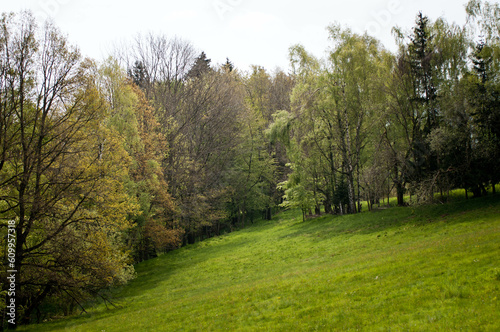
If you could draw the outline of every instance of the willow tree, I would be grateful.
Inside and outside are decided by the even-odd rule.
[[[312,213],[313,207],[318,214],[320,207],[324,200],[323,196],[319,191],[319,182],[320,173],[315,171],[320,167],[320,161],[316,160],[317,148],[311,144],[309,114],[311,114],[316,98],[317,80],[320,67],[319,62],[300,45],[295,45],[290,50],[290,58],[294,74],[294,87],[291,94],[289,109],[276,111],[273,117],[273,121],[269,126],[267,134],[273,144],[280,142],[286,149],[286,154],[289,161],[289,170],[286,180],[278,184],[278,188],[284,192],[282,206],[289,207],[300,207],[304,218],[307,213]]]
[[[266,129],[272,121],[272,115],[276,110],[290,109],[290,94],[294,84],[292,77],[279,70],[272,73],[267,72],[263,67],[253,66],[252,71],[247,77],[243,77],[242,82],[245,92],[245,101],[246,111],[242,114],[241,121],[242,144],[237,157],[241,163],[244,159],[246,178],[252,178],[257,175],[259,186],[253,186],[255,196],[261,196],[263,204],[253,212],[263,212],[263,216],[270,220],[272,216],[272,209],[281,202],[281,192],[277,188],[278,183],[284,180],[287,172],[287,159],[284,145],[276,141],[271,142],[265,134]],[[256,181],[250,180],[248,184],[253,185]],[[255,172],[251,172],[252,167]]]

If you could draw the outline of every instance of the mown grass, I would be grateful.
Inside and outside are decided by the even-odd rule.
[[[290,211],[279,214],[271,221],[261,221],[246,229],[186,247],[138,265],[137,270],[138,277],[115,294],[117,307],[108,309],[101,304],[85,314],[63,320],[21,328],[22,331],[212,331],[220,330],[237,331],[313,331],[317,330],[416,331],[500,331],[500,195],[483,198],[423,207],[394,208],[346,216],[325,216],[303,222],[300,213]]]

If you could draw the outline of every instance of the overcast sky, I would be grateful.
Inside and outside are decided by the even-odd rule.
[[[465,5],[468,0],[329,0],[286,1],[256,0],[179,0],[175,1],[147,0],[138,1],[120,0],[0,0],[2,12],[29,9],[39,18],[52,17],[56,24],[69,38],[72,43],[79,46],[83,54],[99,60],[108,56],[114,46],[131,40],[139,33],[161,33],[170,37],[177,36],[192,43],[199,52],[204,51],[213,63],[224,63],[227,56],[239,70],[247,70],[252,63],[273,71],[277,66],[288,71],[288,48],[292,45],[299,43],[316,56],[323,57],[329,45],[326,27],[332,23],[337,22],[359,33],[366,31],[381,40],[387,49],[396,50],[390,28],[396,25],[409,30],[413,26],[416,14],[421,11],[433,20],[443,16],[449,22],[455,22],[461,25],[465,22]]]

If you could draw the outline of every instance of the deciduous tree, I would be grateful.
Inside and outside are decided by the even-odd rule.
[[[66,303],[80,303],[90,294],[95,295],[103,288],[126,281],[131,278],[133,270],[129,265],[119,234],[130,226],[126,217],[136,209],[123,188],[122,179],[126,174],[129,158],[117,135],[105,125],[107,107],[96,85],[95,67],[91,62],[82,60],[77,49],[71,46],[55,27],[49,23],[38,29],[31,14],[23,13],[18,16],[3,14],[0,26],[1,58],[0,94],[1,128],[0,213],[4,233],[7,220],[15,220],[16,242],[14,268],[17,272],[16,289],[16,308],[18,323],[30,321],[33,313],[48,296],[60,297]]]

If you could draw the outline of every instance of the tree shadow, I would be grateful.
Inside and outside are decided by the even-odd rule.
[[[345,236],[346,234],[361,235],[374,234],[387,231],[392,228],[398,228],[404,225],[415,226],[423,226],[431,223],[435,224],[439,222],[443,228],[451,223],[462,222],[470,222],[474,221],[476,216],[487,208],[493,206],[498,206],[500,203],[500,195],[490,195],[490,196],[474,199],[456,201],[445,204],[438,204],[422,206],[396,207],[385,209],[379,209],[352,215],[326,215],[290,225],[290,233],[283,236],[283,238],[304,236],[315,237],[319,239],[327,239],[338,236]]]

